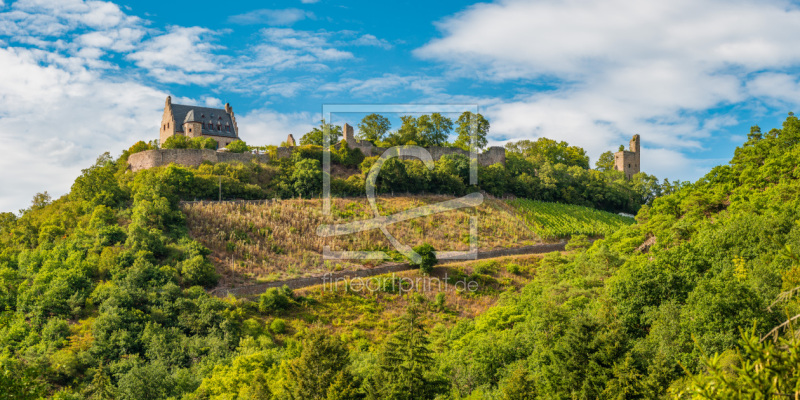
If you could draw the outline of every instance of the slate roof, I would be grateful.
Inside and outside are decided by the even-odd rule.
[[[173,116],[176,123],[176,131],[183,132],[183,122],[198,122],[202,123],[202,135],[209,135],[233,138],[238,138],[231,116],[221,109],[175,104],[171,104]],[[226,126],[230,126],[230,131],[227,130]],[[213,126],[208,124],[213,122]],[[219,131],[216,126],[220,127]]]

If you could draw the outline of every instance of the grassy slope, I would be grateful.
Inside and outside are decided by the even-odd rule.
[[[339,223],[368,219],[373,216],[365,199],[334,199],[332,206],[332,216],[323,216],[321,200],[287,200],[258,204],[212,203],[195,203],[183,205],[183,210],[186,214],[191,235],[213,251],[211,258],[224,278],[222,284],[229,285],[257,280],[275,280],[339,270],[364,268],[364,264],[344,261],[340,262],[323,261],[321,254],[322,246],[330,246],[332,250],[380,250],[392,253],[391,243],[377,230],[330,238],[319,237],[316,233],[317,226],[328,223]],[[578,206],[571,206],[563,212],[581,216],[581,222],[596,228],[587,232],[581,224],[550,226],[558,221],[551,216],[561,209],[551,210],[550,219],[535,222],[517,217],[518,208],[500,200],[487,199],[476,210],[460,209],[410,220],[391,225],[387,230],[401,242],[412,246],[425,242],[432,244],[437,250],[469,250],[469,216],[479,216],[479,248],[483,250],[509,248],[541,243],[541,236],[553,238],[566,236],[562,234],[554,236],[549,233],[558,227],[559,232],[598,234],[625,224],[617,216]],[[446,196],[413,196],[379,199],[378,206],[382,216],[453,198]],[[536,235],[540,229],[545,235]]]
[[[412,286],[404,286],[406,291],[394,290],[349,290],[344,283],[337,285],[322,285],[296,290],[295,294],[305,299],[305,306],[297,306],[273,316],[256,315],[249,323],[252,328],[265,330],[277,318],[285,320],[287,328],[285,332],[272,335],[277,341],[284,341],[314,324],[322,324],[333,334],[340,335],[350,341],[365,339],[364,344],[378,342],[392,333],[397,320],[411,303],[423,305],[425,325],[436,329],[449,328],[461,320],[474,318],[495,305],[503,293],[514,293],[527,284],[533,277],[543,255],[520,255],[487,260],[454,263],[436,267],[430,278],[433,284],[429,283],[418,270],[414,270],[369,278],[371,288],[377,288],[379,282],[395,278],[418,283]],[[477,289],[473,291],[457,289],[454,282],[477,282]],[[443,306],[436,304],[436,297],[443,292]],[[519,267],[514,271],[509,273],[509,264]],[[400,288],[399,282],[393,287]],[[445,284],[448,277],[450,284]]]

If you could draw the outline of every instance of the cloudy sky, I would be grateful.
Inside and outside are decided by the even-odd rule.
[[[643,136],[642,170],[669,179],[696,179],[717,164],[727,162],[752,125],[778,127],[788,111],[798,111],[800,52],[800,8],[797,3],[778,1],[675,0],[671,1],[569,0],[502,1],[469,5],[459,1],[380,2],[376,1],[335,2],[330,0],[213,2],[152,1],[0,0],[0,138],[4,147],[0,160],[0,211],[16,211],[27,206],[35,193],[47,190],[55,197],[65,194],[76,176],[106,150],[116,156],[136,141],[156,139],[165,97],[171,94],[175,103],[219,106],[230,101],[236,112],[242,138],[250,144],[279,144],[290,132],[298,138],[320,119],[323,103],[408,103],[475,104],[491,122],[490,145],[523,138],[549,137],[585,147],[594,162],[599,154],[628,141],[635,132]]]

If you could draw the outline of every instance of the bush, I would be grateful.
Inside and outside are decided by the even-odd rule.
[[[420,263],[414,263],[413,260],[410,264],[411,266],[418,267],[423,274],[429,274],[433,271],[433,267],[438,261],[435,255],[433,246],[427,243],[424,243],[412,249],[423,258]]]
[[[183,278],[183,281],[186,286],[193,286],[198,285],[206,287],[214,286],[218,281],[219,277],[213,265],[203,258],[203,257],[199,255],[190,258],[180,263],[180,271]]]
[[[260,312],[268,313],[280,311],[287,309],[293,304],[293,292],[285,284],[281,289],[275,288],[271,288],[261,295],[259,299],[258,308]]]
[[[493,274],[497,272],[497,261],[485,261],[477,264],[473,269],[475,273],[480,274]]]
[[[517,275],[521,274],[521,273],[523,269],[519,264],[513,263],[507,263],[505,267],[508,273],[514,274]]]
[[[192,148],[192,144],[191,139],[183,135],[176,134],[171,136],[160,146],[164,149],[185,149]]]
[[[227,150],[233,153],[244,153],[249,151],[249,148],[245,142],[241,140],[235,140],[226,146]]]
[[[573,235],[564,249],[568,251],[573,250],[583,249],[587,248],[591,246],[591,242],[589,240],[586,235]]]
[[[270,329],[273,333],[280,334],[285,332],[285,329],[286,325],[285,321],[279,318],[276,318],[276,319],[272,321],[270,325]]]
[[[445,309],[446,307],[446,295],[443,291],[439,293],[438,292],[435,298],[434,305],[437,309],[441,311]]]

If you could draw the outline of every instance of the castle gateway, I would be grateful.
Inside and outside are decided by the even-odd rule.
[[[190,138],[201,137],[212,138],[218,142],[218,148],[223,148],[232,142],[239,139],[238,129],[232,108],[229,103],[222,109],[175,104],[171,103],[171,96],[167,96],[160,129],[160,142],[162,146],[168,138],[174,135],[184,135]]]

